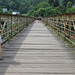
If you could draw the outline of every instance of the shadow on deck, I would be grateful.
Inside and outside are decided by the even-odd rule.
[[[41,22],[36,21],[26,29],[21,32],[21,33],[17,35],[19,36],[16,36],[15,40],[11,42],[10,43],[9,47],[6,48],[6,51],[3,52],[3,59],[4,60],[0,61],[0,75],[75,75],[75,56],[72,52],[72,49],[65,45],[67,44],[65,43],[54,34],[46,28],[46,26]]]

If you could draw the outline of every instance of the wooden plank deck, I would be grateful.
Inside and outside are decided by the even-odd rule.
[[[3,52],[3,60],[0,60],[0,75],[75,75],[75,56],[73,52],[72,54],[72,49],[70,49],[67,45],[66,47],[66,43],[65,43],[57,37],[57,36],[47,29],[47,28],[42,22],[38,23],[38,21],[36,21],[26,29],[22,31],[23,32],[19,34],[17,38],[15,38],[15,40],[10,43],[10,47],[8,47],[7,46],[6,51]]]

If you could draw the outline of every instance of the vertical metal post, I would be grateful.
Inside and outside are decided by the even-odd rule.
[[[2,33],[1,28],[1,14],[0,17],[0,59],[2,59],[2,54],[1,43],[2,43],[1,36],[1,31]]]
[[[7,39],[9,42],[9,14],[7,17]]]
[[[17,20],[18,26],[18,33],[19,31],[19,16],[17,16]]]
[[[1,33],[2,31],[0,29],[0,59],[2,59],[2,51],[1,44],[2,42],[1,37]]]
[[[10,39],[12,36],[12,14],[11,17],[11,34]]]

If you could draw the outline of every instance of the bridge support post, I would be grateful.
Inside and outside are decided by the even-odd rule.
[[[1,36],[1,29],[0,31],[0,59],[2,59],[2,54],[1,43],[2,43]]]

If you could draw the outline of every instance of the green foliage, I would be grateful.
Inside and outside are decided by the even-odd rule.
[[[72,8],[72,4],[73,5],[71,1],[70,0],[67,4],[67,9]]]
[[[69,8],[68,10],[67,8],[67,13],[74,12],[75,12],[75,8]]]
[[[67,13],[74,12],[75,12],[75,8],[72,8],[73,3],[70,1],[67,3],[66,9],[67,7],[66,11]]]
[[[17,11],[21,13],[21,14],[25,14],[25,15],[38,17],[41,16],[48,16],[60,14],[64,13],[75,12],[75,8],[72,8],[73,3],[74,5],[75,0],[0,0],[0,13],[2,13],[2,8],[7,8],[8,10],[9,11],[5,13],[12,13],[13,11]]]
[[[43,2],[47,2],[47,0],[46,1],[44,0],[0,0],[0,4],[1,8],[7,8],[9,11],[7,12],[10,12],[10,8],[11,9],[14,11],[19,11],[21,13],[27,13],[31,10],[31,6],[34,6],[32,8],[33,10],[35,6],[35,9],[39,3]]]
[[[56,10],[52,7],[47,7],[46,10],[46,12],[44,16],[50,16],[56,13],[54,11]]]
[[[54,0],[48,0],[48,3],[52,6],[54,6],[55,2],[54,4]]]
[[[67,3],[70,1],[73,3],[74,3],[74,0],[64,0],[63,1],[62,5],[63,4],[66,8]]]
[[[61,5],[55,8],[56,10],[56,14],[61,14],[66,12],[64,7],[65,6]]]
[[[59,6],[59,1],[57,0],[55,0],[54,5],[55,7]]]
[[[9,10],[7,13],[11,14],[13,11],[14,10],[10,9]]]
[[[72,9],[72,6],[73,4],[72,4],[73,1],[72,0],[70,1],[69,0],[66,0],[66,3],[67,3],[66,8],[65,5],[59,4],[59,1],[58,0],[48,0],[48,3],[47,2],[42,2],[37,5],[37,7],[35,7],[35,9],[33,10],[33,6],[31,11],[29,11],[30,13],[29,14],[31,16],[39,17],[39,16],[45,17],[45,16],[57,15],[57,14],[68,13],[68,12],[72,12],[73,11],[74,12],[74,8]],[[61,0],[61,3],[62,3],[62,1],[64,2],[64,0]],[[31,15],[32,12],[32,15]],[[72,2],[71,2],[72,1]]]
[[[0,6],[0,13],[2,13],[2,8]]]
[[[43,2],[41,3],[40,3],[37,5],[37,9],[41,8],[45,8],[50,6],[48,2]]]
[[[58,10],[54,9],[54,7],[48,7],[44,8],[41,8],[36,11],[35,11],[34,15],[35,17],[42,16],[42,17],[54,15],[58,12],[56,11]]]
[[[46,11],[45,8],[41,8],[37,10],[39,11],[38,12],[39,16],[43,16],[42,17],[44,16]]]

